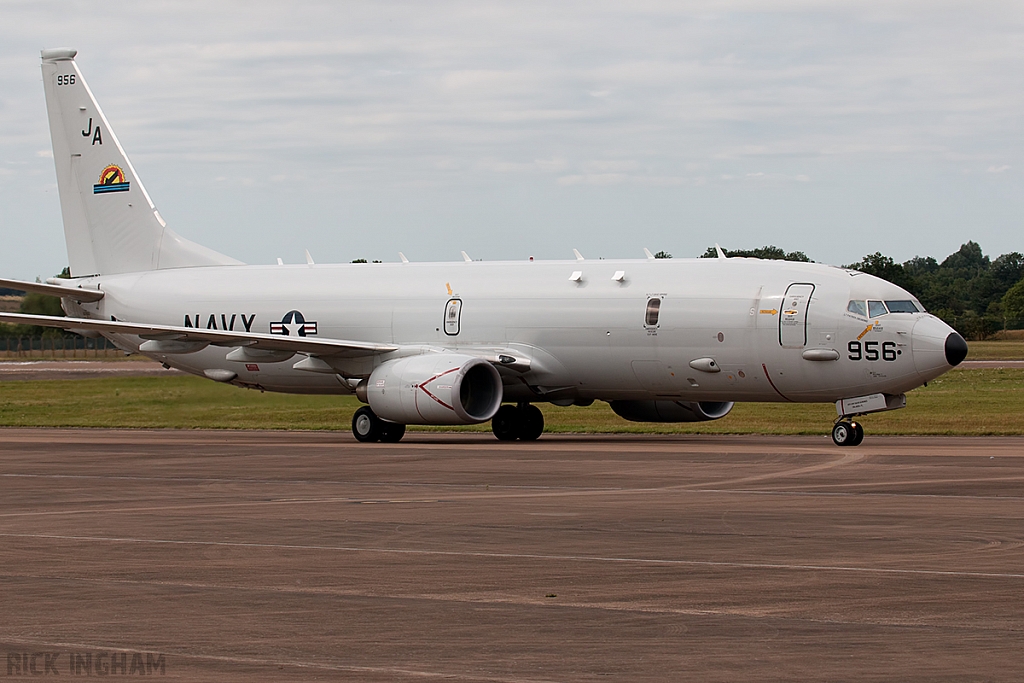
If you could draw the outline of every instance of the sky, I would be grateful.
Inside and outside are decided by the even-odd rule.
[[[461,249],[482,260],[571,258],[575,247],[587,258],[642,258],[644,247],[682,257],[698,256],[710,245],[741,249],[773,244],[826,263],[847,264],[877,250],[902,261],[921,254],[942,258],[972,239],[992,256],[1024,248],[1024,2],[846,1],[584,2],[216,2],[29,2],[0,0],[0,277],[31,279],[53,275],[67,264],[39,66],[41,48],[77,47],[77,62],[154,202],[176,233],[249,263],[303,262],[305,248],[321,263],[366,259],[459,260]]]

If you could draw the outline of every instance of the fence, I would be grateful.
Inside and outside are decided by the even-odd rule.
[[[53,358],[115,358],[124,356],[124,352],[118,349],[108,340],[102,337],[93,339],[76,336],[74,337],[18,337],[0,338],[0,358],[6,359]]]

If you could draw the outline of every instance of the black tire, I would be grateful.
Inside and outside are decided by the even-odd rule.
[[[358,441],[363,442],[375,442],[380,440],[384,431],[384,427],[385,423],[377,417],[369,407],[363,406],[356,411],[353,417],[352,424],[352,428],[353,434]]]
[[[499,440],[506,441],[513,441],[519,439],[521,428],[521,415],[519,410],[515,407],[511,405],[502,405],[495,414],[492,420],[492,430],[494,434]]]
[[[397,443],[402,439],[406,431],[406,425],[402,424],[387,422],[382,422],[382,432],[380,437],[380,441],[386,443]]]
[[[544,431],[544,419],[541,410],[532,404],[526,404],[519,407],[521,424],[519,438],[523,441],[532,441],[538,439]]]
[[[838,446],[847,446],[851,445],[855,436],[855,429],[852,423],[844,421],[840,421],[835,424],[832,430],[832,441]]]
[[[862,425],[857,422],[852,423],[854,430],[854,437],[850,445],[853,446],[859,446],[862,442],[864,438],[864,431]]]

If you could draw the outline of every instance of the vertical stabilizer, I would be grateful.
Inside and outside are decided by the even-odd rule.
[[[145,189],[82,76],[74,59],[77,51],[69,49],[42,50],[42,71],[70,269],[73,276],[120,273],[195,266],[240,264],[236,260],[182,238],[167,227]]]

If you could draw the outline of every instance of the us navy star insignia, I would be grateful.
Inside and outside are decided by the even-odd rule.
[[[296,336],[303,337],[317,334],[317,322],[306,321],[300,311],[292,310],[285,314],[280,322],[270,322],[270,334],[278,334],[284,336]]]

